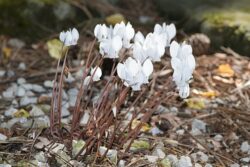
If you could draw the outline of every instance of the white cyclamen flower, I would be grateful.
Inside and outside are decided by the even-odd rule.
[[[101,76],[102,76],[102,71],[100,67],[96,66],[95,68],[92,68],[90,72],[91,76],[93,76],[93,81],[99,81]]]
[[[122,46],[122,38],[121,40],[120,36],[109,36],[108,38],[103,40],[104,41],[101,41],[99,46],[101,55],[102,55],[105,57],[114,59],[112,58],[118,58],[119,56],[119,51],[121,50]]]
[[[142,33],[141,32],[137,32],[134,38],[134,43],[132,47],[133,55],[133,57],[137,60],[142,63],[147,59],[147,55],[145,50],[143,48],[144,43],[145,39]]]
[[[191,46],[184,43],[180,45],[175,41],[173,41],[170,46],[170,54],[172,59],[171,60],[171,65],[174,71],[173,75],[173,79],[175,82],[179,91],[179,95],[183,98],[185,98],[189,96],[190,89],[189,86],[189,81],[192,77],[192,74],[195,68],[195,61],[194,57],[192,53],[192,48]]]
[[[141,32],[137,32],[134,39],[133,50],[133,56],[134,58],[142,63],[148,58],[153,61],[160,61],[160,58],[164,55],[165,51],[165,47],[164,42],[165,42],[165,38],[162,38],[162,36],[158,34],[149,33],[146,37],[146,40],[144,37],[142,33]]]
[[[90,76],[87,76],[84,81],[84,85],[87,86],[90,82],[91,77],[92,77],[92,79],[94,82],[99,81],[102,75],[102,71],[101,68],[96,66],[95,68],[91,68],[90,75]]]
[[[137,91],[141,89],[141,85],[144,84],[148,83],[149,76],[150,76],[153,71],[153,66],[152,62],[148,59],[141,65],[141,63],[130,57],[123,63],[125,64],[120,63],[118,64],[117,69],[118,76],[124,81],[124,85],[128,87],[131,86],[134,91]]]
[[[98,24],[95,26],[94,33],[95,37],[97,38],[99,42],[105,39],[107,39],[107,38],[109,34],[109,32],[108,27],[104,24],[100,25],[102,24]]]
[[[131,24],[128,22],[126,26],[124,23],[125,22],[123,22],[116,24],[114,27],[113,31],[113,35],[117,35],[121,37],[124,49],[125,48],[129,48],[131,46],[130,41],[134,36],[135,32]]]
[[[154,34],[158,34],[162,36],[162,38],[166,39],[164,40],[165,42],[165,47],[170,46],[170,43],[172,39],[176,36],[176,28],[174,24],[166,25],[166,23],[162,23],[164,24],[162,26],[158,24],[155,25],[154,30]]]
[[[63,42],[65,46],[67,46],[76,45],[79,38],[79,33],[76,28],[73,28],[71,31],[71,29],[65,32],[64,31],[60,33],[60,36],[59,37],[61,42]]]
[[[156,34],[150,33],[146,36],[145,42],[144,40],[143,48],[145,52],[146,56],[146,57],[150,58],[153,62],[158,61],[160,61],[161,57],[164,55],[165,51],[165,43],[164,39],[160,34]]]

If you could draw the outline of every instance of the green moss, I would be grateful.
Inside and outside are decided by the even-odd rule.
[[[229,10],[215,10],[203,13],[202,18],[203,16],[204,22],[202,23],[201,30],[202,32],[208,34],[209,36],[212,40],[215,47],[225,46],[230,47],[242,54],[246,54],[250,52],[250,21],[249,23],[250,17],[250,13],[244,11],[228,9]]]

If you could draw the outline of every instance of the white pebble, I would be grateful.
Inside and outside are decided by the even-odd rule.
[[[191,154],[192,157],[195,162],[199,161],[202,162],[203,162],[203,163],[208,161],[208,156],[204,153],[200,151],[199,151],[196,153]]]
[[[18,66],[18,69],[22,70],[26,70],[26,64],[22,62],[22,64],[21,62]]]
[[[242,162],[249,163],[250,161],[250,157],[244,157],[246,158],[241,158],[240,162],[241,161]]]
[[[168,158],[172,165],[173,164],[174,165],[178,163],[178,159],[176,155],[171,154],[167,155],[167,160]]]
[[[154,163],[158,160],[158,156],[145,155],[145,157],[149,162]]]
[[[42,86],[37,84],[33,84],[32,86],[32,90],[35,92],[40,93],[45,92],[45,90]]]
[[[43,84],[45,87],[52,88],[53,88],[53,81],[47,80],[46,81],[45,80]]]
[[[32,86],[33,88],[32,84],[26,83],[21,85],[23,86],[22,87],[26,90],[32,90]]]
[[[231,164],[230,167],[240,167],[240,165],[236,163],[235,164]]]
[[[42,116],[46,114],[42,111],[42,109],[37,106],[33,105],[31,111],[30,112],[30,116],[36,117],[37,116]]]
[[[194,134],[196,134],[198,131],[203,132],[205,133],[206,131],[206,123],[201,120],[195,119],[194,119],[192,123],[192,129],[191,133]]]
[[[37,103],[37,98],[35,97],[31,97],[25,96],[21,98],[20,103],[21,106],[25,106],[31,104]]]
[[[5,75],[6,71],[0,70],[0,77],[3,77]]]
[[[240,148],[242,152],[244,152],[245,153],[246,151],[247,153],[250,148],[250,146],[247,141],[246,141],[242,143]]]
[[[13,114],[17,111],[19,111],[15,108],[11,107],[9,109],[5,111],[4,115],[7,117],[13,117]]]
[[[185,131],[184,129],[180,129],[176,131],[176,134],[178,135],[182,135],[186,132]]]
[[[178,159],[177,167],[192,167],[192,163],[190,157],[186,156],[181,156],[179,160]]]
[[[3,135],[5,134],[0,133],[0,141],[5,141],[7,138],[7,136]]]
[[[21,85],[25,83],[26,83],[26,79],[22,78],[18,78],[17,82],[20,86]]]
[[[215,137],[214,135],[214,140],[219,142],[220,141],[224,140],[223,139],[223,136],[219,134],[218,133]]]
[[[25,96],[26,92],[26,91],[23,87],[19,86],[16,93],[16,96],[21,97]]]

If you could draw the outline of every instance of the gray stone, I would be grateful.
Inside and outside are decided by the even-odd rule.
[[[44,86],[49,88],[53,88],[53,81],[47,80],[43,82],[45,83],[43,84]]]
[[[5,134],[0,133],[0,141],[4,141],[7,140],[7,136],[3,135]]]
[[[34,106],[33,104],[32,109],[30,112],[30,116],[34,117],[41,116],[45,115],[45,114],[40,107],[39,107],[35,105]]]
[[[25,106],[31,104],[37,103],[37,97],[31,97],[25,96],[21,98],[20,101],[20,106]]]
[[[45,89],[40,85],[36,84],[32,84],[32,90],[35,92],[40,93],[45,92]]]
[[[19,86],[16,93],[16,96],[21,97],[25,96],[26,92],[26,90],[21,86]]]
[[[26,79],[24,78],[18,78],[17,83],[20,85],[24,84],[25,82],[26,84]]]

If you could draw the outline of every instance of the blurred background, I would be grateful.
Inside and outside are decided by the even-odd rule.
[[[0,34],[10,38],[18,38],[27,43],[32,43],[44,40],[57,35],[61,31],[75,26],[80,30],[82,35],[90,35],[94,27],[97,23],[103,23],[112,24],[121,20],[129,21],[135,26],[137,30],[146,31],[152,31],[155,23],[160,22],[175,23],[179,31],[179,35],[184,38],[193,33],[204,33],[211,39],[213,48],[217,48],[221,46],[229,47],[241,54],[245,55],[250,52],[250,0],[192,0],[177,0],[179,1],[166,0],[78,0],[0,0]]]

